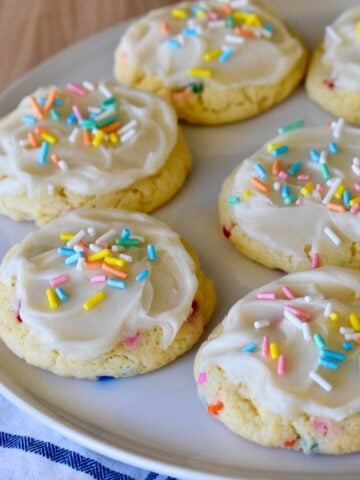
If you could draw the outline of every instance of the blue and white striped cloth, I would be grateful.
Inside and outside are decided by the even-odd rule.
[[[107,458],[86,449],[61,436],[19,410],[0,395],[0,480],[37,480],[41,479],[62,480],[88,480],[92,479],[101,480],[177,480],[172,477],[142,470]]]

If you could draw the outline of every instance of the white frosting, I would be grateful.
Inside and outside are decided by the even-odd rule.
[[[179,236],[163,223],[149,216],[112,209],[83,210],[74,211],[26,237],[15,255],[4,261],[0,271],[1,279],[5,284],[15,283],[17,301],[20,305],[20,316],[24,323],[39,336],[49,349],[56,349],[71,357],[94,358],[111,350],[118,342],[136,334],[140,330],[160,326],[162,330],[162,348],[166,349],[174,339],[182,325],[192,311],[192,305],[198,284],[193,261],[183,246]],[[96,274],[107,274],[109,278],[114,276],[102,270],[78,270],[76,265],[66,266],[63,261],[68,257],[57,254],[58,246],[64,244],[58,239],[61,232],[87,231],[90,226],[96,228],[96,236],[92,237],[87,233],[82,240],[89,244],[113,228],[116,232],[108,242],[114,243],[124,227],[130,228],[131,234],[145,237],[141,247],[130,247],[123,250],[134,259],[123,268],[129,275],[126,288],[120,290],[109,286],[105,283],[90,283],[90,277]],[[68,275],[70,280],[61,286],[68,295],[68,301],[60,302],[59,309],[51,310],[45,294],[51,279],[63,274]],[[105,292],[106,298],[92,310],[86,311],[82,305],[86,300],[100,290]],[[147,255],[147,243],[155,244],[158,259],[150,262]],[[149,270],[150,275],[142,281],[136,281],[134,277],[144,270]],[[117,258],[120,253],[112,253]]]
[[[288,152],[277,157],[282,162],[282,170],[286,172],[291,165],[298,161],[302,161],[302,167],[296,175],[289,176],[286,181],[271,173],[275,159],[265,146],[251,157],[243,161],[233,174],[233,179],[230,188],[230,195],[239,197],[241,202],[230,206],[231,215],[239,225],[242,231],[276,251],[282,251],[284,255],[289,255],[299,262],[307,259],[304,248],[309,245],[312,253],[321,253],[336,247],[324,233],[324,228],[329,227],[335,232],[342,242],[359,241],[360,235],[360,222],[359,215],[349,211],[337,212],[330,210],[323,201],[330,187],[324,180],[320,170],[320,162],[311,161],[309,150],[326,151],[327,163],[332,179],[339,178],[350,192],[352,198],[360,196],[354,187],[358,177],[351,168],[353,158],[359,154],[360,130],[352,128],[345,127],[340,139],[334,139],[331,128],[325,127],[301,128],[279,136],[268,144],[288,145]],[[268,179],[261,180],[269,186],[269,193],[262,193],[251,184],[252,177],[257,177],[254,165],[258,163],[262,164],[268,175]],[[287,184],[302,201],[302,205],[291,204],[286,206],[282,198],[282,187]],[[321,193],[314,190],[311,195],[303,196],[300,192],[302,187],[310,181],[315,185],[322,184],[323,189]],[[337,142],[339,153],[331,154],[328,149],[329,142]],[[310,174],[310,180],[297,180],[297,175]],[[252,190],[251,198],[244,198],[244,190]],[[277,192],[273,186],[275,182],[280,182],[280,188]],[[332,198],[331,202],[341,205],[343,201]]]
[[[298,39],[290,35],[288,31],[281,21],[264,9],[254,3],[246,2],[243,8],[234,8],[234,12],[254,12],[262,25],[257,31],[261,36],[254,38],[244,38],[244,44],[231,43],[225,36],[234,34],[234,29],[224,25],[217,28],[208,27],[215,21],[208,17],[209,12],[219,12],[225,2],[209,0],[205,2],[184,2],[173,6],[151,11],[148,15],[133,23],[121,39],[117,55],[123,55],[133,64],[140,65],[146,73],[154,75],[167,85],[174,87],[184,87],[195,81],[200,81],[208,85],[215,85],[219,87],[272,84],[285,77],[302,55],[303,50]],[[204,53],[225,47],[234,47],[233,56],[227,61],[221,63],[218,58],[211,61],[204,60]],[[193,78],[188,75],[188,68],[210,69],[212,74],[211,78]],[[173,18],[172,13],[173,8],[185,10],[189,15],[187,19]],[[191,8],[201,5],[206,14],[203,18],[191,13]],[[182,32],[187,28],[199,28],[200,34],[188,36]],[[170,31],[169,37],[161,32],[161,23],[165,21],[168,23]],[[183,44],[180,48],[169,48],[168,37]],[[262,28],[269,23],[273,28],[272,34]],[[237,26],[243,26],[245,21],[238,21]],[[222,12],[220,21],[227,17]]]
[[[122,126],[133,120],[137,120],[136,133],[132,138],[124,143],[111,144],[109,140],[97,147],[84,145],[82,128],[73,144],[69,139],[78,124],[70,125],[66,122],[73,105],[77,105],[86,119],[90,113],[86,109],[90,106],[97,107],[106,98],[95,83],[95,89],[81,96],[65,88],[58,88],[56,97],[63,101],[63,105],[55,108],[62,120],[54,121],[48,111],[44,120],[39,120],[35,125],[24,123],[21,118],[25,115],[36,116],[28,97],[24,98],[16,109],[0,121],[0,195],[17,195],[24,193],[31,197],[42,192],[47,192],[49,184],[56,188],[65,188],[76,194],[93,195],[115,191],[128,187],[138,180],[149,176],[159,171],[167,160],[177,140],[177,120],[173,110],[166,102],[148,93],[130,89],[117,85],[106,84],[116,98],[118,105],[117,115]],[[32,148],[28,145],[22,146],[22,141],[26,142],[28,133],[33,132],[36,127],[43,127],[58,139],[58,143],[50,145],[47,163],[39,164],[40,148]],[[62,170],[50,160],[51,154],[55,154],[66,163],[68,169]],[[42,97],[46,98],[51,88],[39,88],[33,95],[38,100]],[[41,139],[37,136],[40,144]]]
[[[339,420],[359,412],[360,408],[360,394],[358,364],[359,348],[354,341],[353,351],[345,352],[342,348],[344,337],[339,331],[340,326],[350,327],[348,316],[352,311],[360,315],[360,274],[354,270],[327,267],[316,270],[291,274],[263,287],[259,291],[276,292],[277,300],[257,300],[257,291],[253,291],[233,306],[224,320],[219,334],[207,342],[199,351],[196,364],[198,372],[205,371],[208,365],[215,364],[223,369],[228,379],[234,384],[245,383],[255,404],[286,417],[292,418],[302,412]],[[346,354],[346,358],[335,371],[318,365],[320,351],[313,340],[306,341],[302,331],[284,318],[284,305],[295,306],[311,314],[309,326],[312,335],[320,332],[329,349]],[[261,347],[264,335],[269,336],[271,342],[277,342],[280,351],[286,358],[286,373],[282,376],[277,375],[277,361],[262,356]],[[309,378],[310,371],[315,371],[332,385],[332,390],[327,392]],[[337,321],[326,318],[324,312],[329,301],[341,318]],[[268,319],[271,323],[269,327],[256,330],[253,325],[256,320]],[[297,298],[288,301],[280,289],[284,286],[288,286]],[[258,349],[252,353],[241,352],[242,347],[253,342],[258,345]],[[304,297],[310,295],[312,302],[307,302]]]
[[[324,48],[323,63],[330,65],[331,79],[336,86],[349,91],[360,92],[360,38],[357,38],[357,24],[360,20],[360,6],[356,6],[346,11],[335,20],[325,31]]]

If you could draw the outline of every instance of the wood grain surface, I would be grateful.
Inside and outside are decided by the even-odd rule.
[[[177,0],[0,0],[0,91],[28,70],[50,56],[82,38],[128,18],[145,13],[149,10],[157,7],[175,3]]]

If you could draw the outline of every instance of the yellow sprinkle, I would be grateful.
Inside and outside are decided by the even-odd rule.
[[[279,349],[277,343],[270,343],[270,353],[271,359],[275,360],[278,359],[279,355]]]
[[[262,23],[259,18],[256,14],[248,14],[248,15],[245,21],[245,24],[249,26],[262,27]]]
[[[350,200],[350,206],[352,206],[356,204],[360,204],[360,196],[356,197]]]
[[[356,36],[357,40],[360,40],[360,21],[358,21],[356,25]]]
[[[199,18],[204,18],[206,16],[206,12],[202,10],[198,10],[196,13],[196,16]]]
[[[108,256],[104,258],[104,263],[105,263],[112,266],[118,267],[120,268],[127,264],[126,263],[125,261],[119,258],[116,258]]]
[[[360,322],[358,316],[355,314],[357,313],[352,312],[349,316],[349,320],[352,327],[356,332],[359,332],[360,330]]]
[[[62,242],[66,242],[73,238],[75,234],[74,233],[66,232],[61,232],[59,236],[59,237]]]
[[[191,68],[190,67],[187,71],[187,73],[189,76],[198,77],[211,77],[212,75],[212,71],[209,69]]]
[[[311,182],[309,182],[305,184],[300,191],[301,194],[305,196],[310,194],[313,190],[314,188],[314,184]]]
[[[252,195],[252,191],[250,190],[244,190],[243,193],[243,197],[246,198],[250,198]]]
[[[96,147],[100,146],[100,145],[102,142],[105,135],[103,131],[102,130],[98,130],[94,137],[92,141],[92,145]]]
[[[42,140],[43,140],[51,144],[56,144],[58,141],[58,139],[53,135],[49,133],[42,132],[40,135]]]
[[[333,321],[337,321],[339,320],[339,316],[337,312],[332,312],[331,311],[330,318]]]
[[[346,189],[346,186],[342,184],[340,184],[336,191],[334,195],[336,199],[341,200],[343,194]]]
[[[109,256],[111,252],[111,250],[109,249],[103,249],[99,251],[89,255],[86,259],[90,262],[94,262],[102,259]]]
[[[104,300],[106,295],[105,294],[103,291],[99,291],[83,303],[83,308],[88,311],[95,307],[96,306]]]
[[[273,143],[269,144],[268,143],[267,148],[268,152],[272,152],[274,150],[280,147],[281,147],[282,144],[278,144]]]
[[[233,13],[233,15],[234,19],[238,21],[245,21],[247,19],[248,15],[246,12],[237,11]]]
[[[186,19],[188,18],[188,14],[186,10],[185,10],[174,8],[171,12],[173,17],[179,19]]]
[[[205,53],[204,55],[204,59],[205,61],[209,61],[213,60],[217,58],[222,54],[223,50],[220,48],[218,49],[212,50]]]
[[[46,293],[49,305],[52,310],[56,310],[58,308],[59,304],[56,294],[51,288],[46,289]]]
[[[114,132],[113,131],[110,135],[110,142],[114,144],[117,144],[119,142],[119,138],[117,134]]]

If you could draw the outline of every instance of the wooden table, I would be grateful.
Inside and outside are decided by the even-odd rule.
[[[176,2],[176,0],[0,0],[0,91],[29,69],[60,50],[86,36],[131,17],[142,14],[151,9]]]

